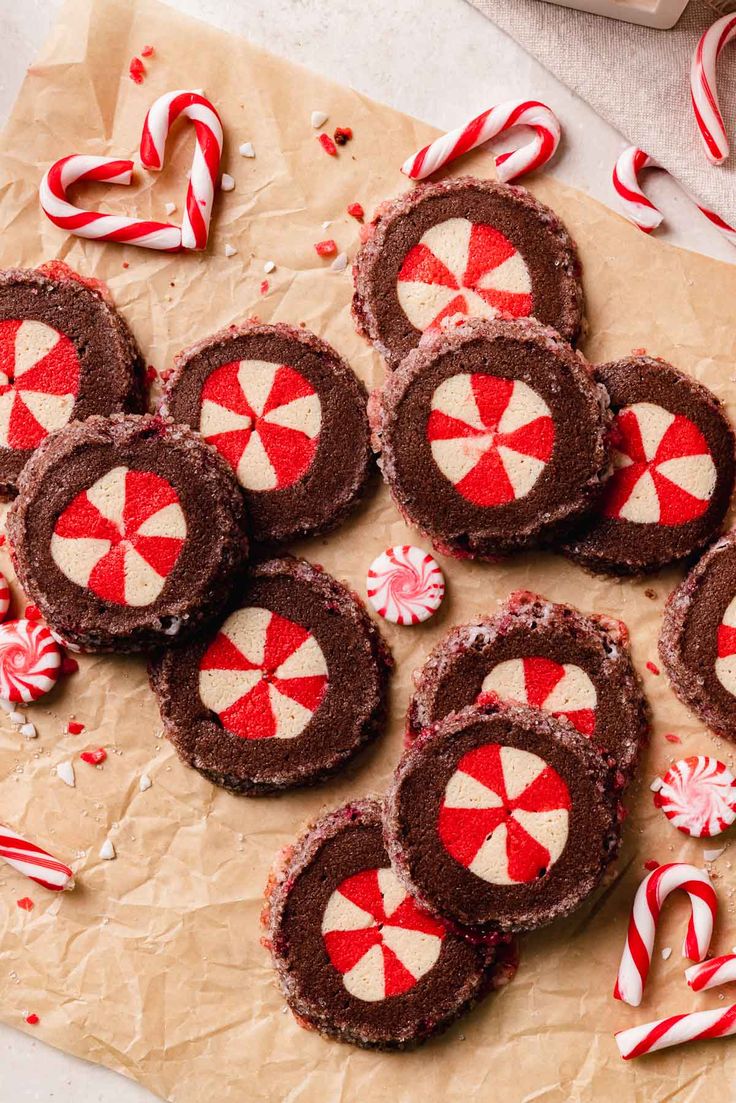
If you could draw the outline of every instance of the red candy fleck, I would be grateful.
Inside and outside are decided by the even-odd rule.
[[[329,135],[325,133],[321,133],[317,139],[327,154],[333,157],[337,157],[337,148],[335,143]]]
[[[6,542],[6,538],[5,534],[0,534],[0,547],[4,546]]]
[[[337,251],[337,243],[332,239],[327,239],[322,241],[315,243],[314,247],[319,256],[325,257],[334,255]]]
[[[644,862],[643,865],[644,868],[649,871],[653,871],[659,868],[660,863],[653,859],[651,859]]]
[[[32,911],[35,906],[34,901],[28,897],[24,897],[16,901],[17,907],[23,910],[28,912]]]
[[[148,384],[152,384],[156,380],[157,376],[157,371],[152,365],[148,365],[146,369],[146,380]]]
[[[107,757],[107,752],[102,747],[81,753],[80,758],[87,763],[95,766],[100,764],[105,761]]]
[[[36,604],[30,604],[25,607],[24,615],[27,620],[34,621],[40,620],[42,616],[41,612]]]
[[[334,141],[339,145],[344,145],[353,138],[353,133],[352,128],[346,127],[337,127],[334,132]]]
[[[682,742],[681,738],[677,735],[673,733],[666,733],[664,737],[668,742],[675,744],[681,744]]]
[[[260,293],[263,295],[267,294],[269,287],[269,281],[264,279],[260,285]]]
[[[144,45],[141,51],[141,57],[147,58],[153,56],[154,52],[154,47],[151,45]]]
[[[660,674],[660,670],[657,665],[650,661],[645,664],[647,669],[654,675],[659,676]]]
[[[25,1018],[26,1023],[30,1025],[37,1025],[40,1021],[39,1016],[35,1013],[30,1013]]]
[[[355,202],[350,204],[347,208],[347,213],[360,222],[364,221],[365,213],[364,209],[360,203]]]
[[[81,734],[85,729],[85,724],[81,722],[73,720],[70,720],[67,725],[67,733],[73,735]]]
[[[145,68],[140,58],[135,57],[130,61],[129,68],[129,77],[136,84],[142,84],[145,77]]]
[[[79,665],[76,659],[66,655],[62,659],[60,671],[62,675],[68,676],[77,673],[79,670]]]

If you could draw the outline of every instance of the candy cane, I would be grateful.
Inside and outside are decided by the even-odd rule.
[[[442,136],[405,161],[400,170],[411,179],[418,180],[424,179],[449,162],[504,132],[518,126],[528,126],[536,132],[531,141],[515,150],[500,154],[495,160],[498,176],[501,181],[508,182],[545,164],[554,155],[561,137],[560,123],[551,109],[539,101],[509,100],[495,106],[464,125]]]
[[[689,967],[685,972],[686,981],[693,991],[699,991],[717,987],[724,984],[736,981],[736,954],[729,954],[707,960],[699,964]]]
[[[642,150],[633,146],[627,148],[617,159],[612,176],[613,185],[619,200],[619,206],[623,214],[644,232],[649,233],[661,224],[664,217],[662,213],[646,196],[641,188],[638,178],[640,172],[648,168],[662,168],[656,161]],[[683,190],[702,213],[711,223],[732,245],[736,245],[736,230],[728,224],[716,213],[702,204],[699,200],[680,184]]]
[[[719,103],[716,80],[717,61],[722,50],[736,35],[736,15],[732,14],[721,17],[702,35],[692,58],[690,77],[691,102],[707,158],[714,165],[722,164],[729,154],[729,144]]]
[[[625,947],[622,956],[613,997],[634,1006],[640,1004],[652,957],[656,926],[663,903],[671,892],[681,889],[688,893],[691,905],[691,914],[683,947],[683,955],[696,962],[702,961],[708,952],[717,908],[717,898],[707,873],[691,865],[680,863],[670,863],[658,867],[643,880],[635,896]]]
[[[7,827],[0,825],[0,857],[15,869],[40,885],[52,891],[60,891],[74,888],[74,882],[72,870],[50,854],[35,844],[29,841]]]
[[[181,229],[171,224],[85,210],[67,201],[67,189],[77,182],[96,181],[125,185],[130,185],[133,175],[133,162],[129,160],[87,155],[70,155],[54,163],[43,177],[39,190],[40,201],[43,211],[53,223],[77,236],[94,240],[120,242],[165,251],[177,251],[181,246]]]
[[[180,90],[165,94],[156,100],[146,115],[141,139],[140,152],[143,165],[152,170],[159,170],[163,167],[166,141],[169,131],[180,116],[187,117],[195,126],[196,144],[186,199],[186,206],[182,224],[182,243],[184,248],[201,250],[206,248],[211,214],[223,143],[223,131],[219,115],[209,100],[197,92]]]
[[[615,1038],[620,1054],[626,1061],[651,1052],[692,1041],[729,1036],[736,1033],[736,1004],[724,1008],[676,1015],[617,1032]]]

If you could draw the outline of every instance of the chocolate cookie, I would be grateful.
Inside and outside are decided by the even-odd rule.
[[[408,733],[412,738],[450,713],[477,702],[485,694],[494,694],[503,700],[534,706],[566,719],[618,766],[627,781],[633,772],[648,731],[647,712],[641,686],[630,659],[628,630],[622,622],[598,614],[584,615],[569,605],[555,604],[538,595],[524,591],[513,592],[494,616],[455,628],[435,647],[422,668],[408,714]]]
[[[331,1037],[366,1048],[399,1049],[414,1045],[445,1029],[489,991],[509,981],[516,969],[508,946],[473,945],[417,906],[392,871],[382,838],[380,804],[361,799],[336,810],[312,827],[288,853],[269,884],[264,922],[267,928],[267,941],[285,999],[299,1022]]]
[[[232,327],[202,341],[180,355],[166,390],[162,412],[199,430],[207,442],[217,448],[233,468],[244,493],[255,541],[281,543],[332,528],[344,518],[365,487],[372,465],[365,389],[351,369],[330,346],[308,331],[285,325],[248,324],[240,328]]]
[[[234,608],[215,632],[159,655],[150,666],[151,684],[158,698],[166,732],[183,760],[213,782],[232,790],[253,795],[314,783],[333,773],[381,731],[385,720],[387,680],[392,658],[379,633],[357,598],[327,573],[305,561],[286,557],[255,566]]]
[[[615,416],[611,433],[614,471],[593,514],[562,550],[589,570],[620,575],[645,573],[690,556],[704,547],[720,531],[734,487],[734,434],[719,400],[702,385],[665,362],[645,356],[635,356],[595,368],[596,379],[606,387]]]
[[[74,422],[42,443],[26,466],[19,483],[19,494],[9,513],[8,528],[20,583],[59,637],[74,648],[92,651],[129,651],[149,648],[189,634],[218,615],[247,556],[244,508],[238,486],[226,463],[189,428],[170,424],[160,417],[115,415]]]
[[[715,732],[736,741],[736,530],[732,530],[716,542],[705,554],[671,595],[665,609],[659,645],[659,651],[675,693],[697,716]]]
[[[443,320],[457,315],[483,318],[532,316],[556,329],[567,341],[576,342],[582,328],[581,266],[573,241],[557,216],[523,188],[468,177],[420,185],[379,209],[355,262],[353,314],[358,330],[370,340],[393,368],[418,344],[421,333],[437,329]]]
[[[568,721],[524,706],[488,704],[454,713],[418,738],[406,751],[396,771],[386,799],[385,827],[388,852],[399,876],[420,904],[463,929],[521,931],[537,928],[574,911],[598,884],[605,868],[617,852],[620,834],[619,813],[612,775],[595,749]]]
[[[553,538],[589,507],[608,472],[606,394],[592,379],[583,360],[554,332],[533,321],[491,322],[474,319],[440,334],[428,335],[387,379],[382,396],[378,429],[384,475],[401,514],[430,537],[438,551],[462,557],[491,557],[508,554]]]
[[[93,415],[142,410],[142,362],[138,348],[124,320],[97,290],[73,277],[51,277],[39,271],[12,269],[0,273],[0,496],[11,497],[16,493],[19,475],[34,450],[50,434],[73,420],[81,420]]]

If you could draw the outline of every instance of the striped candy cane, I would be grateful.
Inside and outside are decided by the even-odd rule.
[[[171,224],[85,210],[67,201],[67,191],[74,183],[94,181],[125,185],[130,185],[133,175],[133,162],[129,160],[87,155],[70,155],[54,163],[43,177],[39,191],[41,206],[47,217],[57,226],[77,236],[94,240],[120,242],[165,251],[177,251],[181,246],[181,229]]]
[[[713,958],[690,967],[685,972],[686,981],[693,991],[699,991],[717,987],[724,984],[736,981],[736,954],[728,954],[719,957]]]
[[[140,149],[142,163],[148,169],[159,170],[163,167],[166,142],[169,131],[180,116],[188,118],[195,126],[196,144],[186,199],[186,204],[181,233],[183,248],[201,250],[206,248],[211,214],[223,143],[223,131],[219,115],[209,100],[197,92],[180,90],[165,94],[157,99],[147,113],[142,133]]]
[[[671,892],[681,889],[689,895],[691,906],[691,914],[683,947],[683,955],[695,962],[703,961],[708,951],[717,909],[717,898],[707,873],[691,865],[679,863],[661,865],[644,879],[636,893],[625,946],[622,956],[613,997],[634,1006],[640,1005],[651,962],[657,924],[663,903]]]
[[[15,869],[43,887],[53,891],[60,891],[74,888],[74,882],[72,870],[50,854],[35,844],[27,840],[7,827],[0,825],[0,857]]]
[[[642,150],[633,146],[626,149],[617,160],[612,175],[613,184],[622,213],[644,232],[649,233],[663,222],[664,217],[661,211],[646,197],[639,183],[639,172],[649,168],[661,168],[656,161]],[[713,211],[705,206],[680,184],[684,191],[701,212],[711,223],[732,245],[736,245],[736,230]]]
[[[533,139],[518,149],[500,154],[494,161],[500,181],[508,182],[545,164],[554,154],[560,141],[561,131],[559,121],[549,107],[539,101],[511,100],[497,105],[472,120],[465,125],[442,136],[405,161],[400,170],[411,179],[422,180],[463,154],[515,127],[528,126],[535,131]]]
[[[736,35],[736,15],[732,13],[721,17],[702,35],[692,58],[690,78],[691,102],[707,158],[714,165],[722,164],[729,154],[729,144],[719,103],[716,79],[717,62],[722,50]]]
[[[671,1016],[665,1019],[657,1020],[618,1032],[615,1037],[620,1054],[626,1061],[651,1052],[688,1042],[728,1036],[736,1034],[736,1004],[728,1007]]]

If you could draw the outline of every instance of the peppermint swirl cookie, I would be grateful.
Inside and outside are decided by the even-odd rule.
[[[508,322],[473,320],[426,338],[388,378],[381,396],[376,431],[382,454],[382,470],[397,506],[408,522],[430,537],[438,551],[461,557],[494,557],[537,545],[556,536],[591,506],[608,471],[606,394],[592,379],[584,361],[554,332],[531,320]]]
[[[100,293],[70,272],[69,276],[50,276],[39,271],[13,269],[0,272],[0,495],[11,498],[16,493],[20,474],[35,449],[52,433],[74,420],[81,420],[95,414],[142,410],[142,360],[134,339],[122,317]]]
[[[736,471],[734,434],[720,401],[700,383],[661,360],[638,355],[594,368],[596,377],[609,393],[614,419],[611,431],[614,470],[594,511],[562,550],[582,566],[597,572],[623,575],[644,573],[688,557],[705,547],[720,532],[733,491]]]
[[[419,342],[422,333],[439,329],[443,320],[457,316],[486,318],[532,316],[557,330],[567,341],[576,342],[582,328],[581,267],[574,243],[557,216],[523,188],[467,177],[419,186],[379,208],[355,261],[353,313],[357,327],[394,368]]]
[[[184,762],[215,783],[234,791],[255,795],[318,782],[337,770],[382,731],[391,656],[378,631],[357,598],[324,571],[304,561],[287,557],[257,564],[237,598],[237,604],[215,630],[184,647],[173,648],[156,657],[150,667],[151,685],[157,695],[166,732]]]
[[[489,704],[453,713],[417,739],[404,753],[387,793],[385,819],[387,849],[398,875],[417,901],[436,915],[468,931],[523,931],[542,926],[575,910],[596,887],[618,848],[620,835],[619,808],[613,774],[587,739],[565,720],[525,706]]]
[[[206,441],[221,453],[235,473],[246,500],[253,538],[259,542],[282,543],[329,529],[341,522],[363,492],[373,466],[364,386],[333,348],[308,331],[282,324],[271,325],[249,324],[239,328],[232,327],[202,341],[179,356],[165,392],[162,411],[200,431]]]
[[[509,946],[473,945],[415,904],[392,869],[383,843],[380,804],[364,799],[350,803],[321,819],[285,854],[268,887],[265,920],[267,940],[282,991],[297,1020],[327,1036],[365,1048],[404,1049],[441,1032],[491,990],[509,982],[515,971],[514,953]]]
[[[73,423],[39,446],[20,478],[18,496],[9,512],[8,529],[21,585],[57,635],[72,647],[85,650],[129,651],[147,649],[187,635],[219,614],[247,557],[244,507],[234,478],[222,458],[187,427],[173,425],[155,416],[118,415]]]

